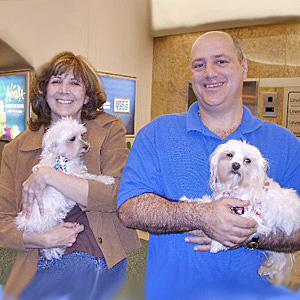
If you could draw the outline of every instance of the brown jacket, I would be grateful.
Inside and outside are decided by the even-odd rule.
[[[126,257],[128,253],[137,249],[140,245],[136,232],[122,226],[117,216],[116,207],[116,200],[120,181],[121,173],[126,162],[128,151],[125,146],[125,128],[122,120],[103,112],[97,119],[86,122],[87,132],[83,138],[91,143],[90,151],[84,157],[89,173],[110,175],[116,179],[113,187],[89,179],[88,207],[80,207],[86,212],[91,227],[106,260],[108,267],[110,268]],[[32,167],[38,163],[44,131],[42,126],[39,131],[35,132],[28,130],[4,147],[2,158],[0,181],[0,247],[13,249],[17,250],[17,258],[4,290],[5,294],[17,298],[21,292],[31,280],[35,274],[37,266],[38,250],[31,250],[25,249],[22,238],[22,232],[18,231],[13,222],[15,216],[22,209],[22,184],[31,173]]]

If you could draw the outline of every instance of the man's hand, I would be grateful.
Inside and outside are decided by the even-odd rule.
[[[210,238],[219,242],[225,246],[230,248],[234,248],[238,247],[242,245],[256,232],[256,228],[257,224],[254,220],[248,219],[232,213],[231,208],[234,207],[244,207],[250,205],[249,201],[244,201],[231,198],[224,198],[207,204],[206,214],[203,217],[204,224],[202,229],[206,236]],[[204,247],[197,247],[201,249]]]

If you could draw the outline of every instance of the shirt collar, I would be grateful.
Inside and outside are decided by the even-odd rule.
[[[251,111],[250,110],[250,109],[245,106],[243,106],[244,110],[243,118],[241,123],[238,129],[239,130],[243,133],[247,133],[255,131],[257,129],[262,126],[263,122],[263,121],[253,116]]]
[[[205,126],[202,121],[202,120],[199,115],[199,105],[198,101],[195,101],[190,107],[187,114],[186,127],[187,125],[187,131],[200,131],[202,132],[204,128],[203,127]]]
[[[188,111],[187,116],[186,125],[187,131],[197,131],[201,132],[206,135],[218,137],[217,135],[207,128],[207,127],[203,122],[199,115],[199,104],[197,100],[196,102],[191,105]],[[263,121],[253,116],[250,110],[245,106],[243,106],[244,110],[243,117],[241,124],[235,132],[235,133],[240,132],[241,134],[248,133],[254,131],[260,127],[262,126]]]

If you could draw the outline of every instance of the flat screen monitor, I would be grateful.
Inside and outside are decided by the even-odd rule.
[[[134,136],[135,132],[135,115],[136,93],[136,78],[127,76],[111,74],[107,73],[99,73],[100,81],[101,81],[107,96],[107,100],[103,107],[105,112],[112,114],[124,120],[127,131],[127,136]]]

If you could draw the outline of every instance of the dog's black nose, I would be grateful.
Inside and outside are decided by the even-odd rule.
[[[235,163],[232,163],[232,167],[234,170],[238,170],[239,169],[241,165],[237,162],[233,162]]]
[[[88,150],[89,149],[89,145],[85,145],[83,148],[85,149],[83,150]]]

